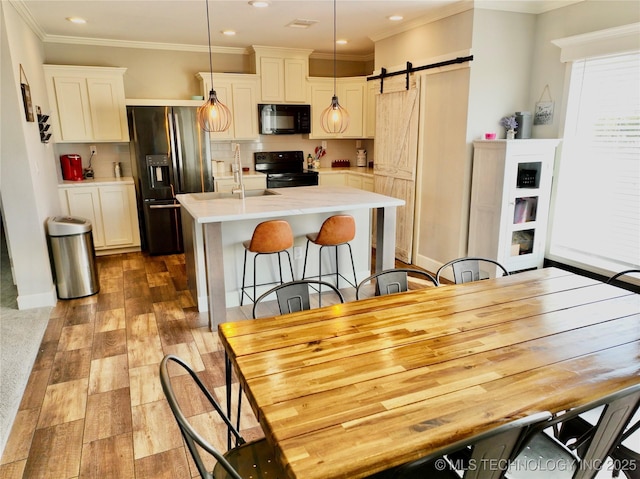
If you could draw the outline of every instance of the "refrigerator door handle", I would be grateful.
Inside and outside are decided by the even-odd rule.
[[[178,119],[178,114],[174,112],[174,120],[176,135],[176,151],[178,163],[179,173],[180,171],[179,180],[179,188],[180,192],[185,192],[184,177],[184,168],[182,152],[182,142],[180,129]]]
[[[177,159],[177,148],[175,136],[174,123],[171,113],[166,114],[167,123],[169,130],[169,134],[171,154],[170,154],[172,163],[173,177],[171,178],[171,182],[172,196],[173,194],[173,182],[177,181],[179,185],[181,182],[180,178],[181,172],[178,168]]]
[[[178,209],[180,208],[180,204],[166,204],[164,205],[150,205],[149,208],[152,209]]]

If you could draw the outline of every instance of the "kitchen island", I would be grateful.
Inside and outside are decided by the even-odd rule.
[[[226,193],[203,193],[176,195],[181,205],[187,274],[191,290],[200,311],[209,310],[209,326],[213,329],[226,320],[226,308],[239,305],[244,247],[241,242],[250,238],[254,228],[260,222],[272,219],[286,219],[291,225],[295,239],[293,259],[295,263],[296,279],[300,278],[307,233],[317,232],[323,220],[334,214],[344,213],[353,215],[356,220],[356,237],[352,242],[358,280],[370,275],[371,227],[371,210],[375,210],[376,270],[392,268],[395,263],[395,250],[396,208],[405,204],[403,200],[348,187],[309,186],[268,190],[247,190],[245,199]],[[277,265],[266,267],[268,259],[260,258],[258,283],[274,280],[273,272],[277,271]],[[318,248],[310,248],[310,258],[307,266],[308,276],[317,274]],[[341,271],[349,271],[348,265],[340,256]]]

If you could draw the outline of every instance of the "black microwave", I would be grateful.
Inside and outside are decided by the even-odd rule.
[[[265,135],[288,134],[301,134],[310,133],[311,120],[310,111],[310,105],[294,105],[272,104],[259,104],[258,107],[260,134]]]

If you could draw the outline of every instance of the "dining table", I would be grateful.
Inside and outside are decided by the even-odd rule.
[[[362,478],[420,458],[435,456],[450,446],[527,415],[546,411],[552,414],[579,407],[640,383],[640,295],[563,269],[548,267],[475,282],[445,285],[344,303],[278,316],[219,324],[218,334],[251,407],[286,474],[293,479]]]

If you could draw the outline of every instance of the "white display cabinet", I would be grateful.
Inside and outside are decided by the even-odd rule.
[[[553,170],[558,139],[520,139],[515,140],[484,140],[474,141],[473,171],[469,226],[468,255],[492,258],[501,263],[511,272],[542,267],[545,251]]]

